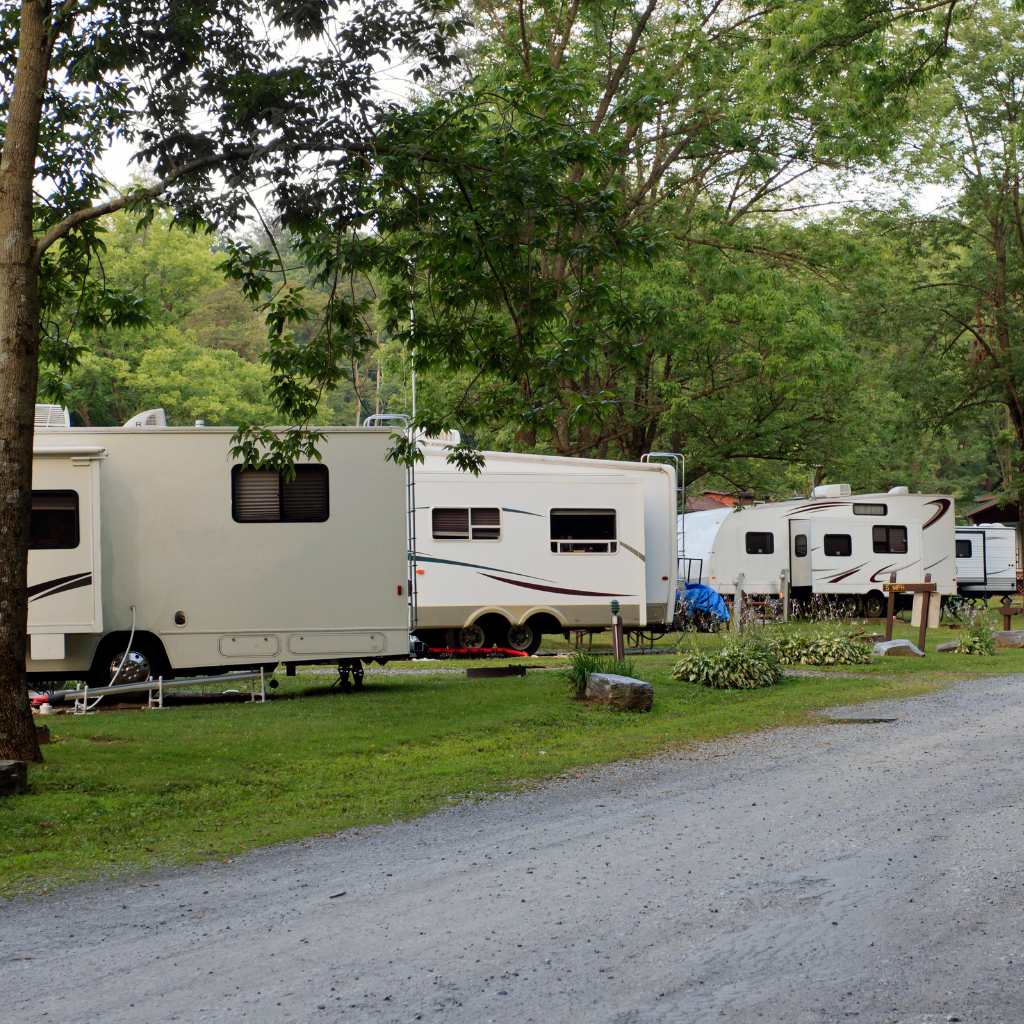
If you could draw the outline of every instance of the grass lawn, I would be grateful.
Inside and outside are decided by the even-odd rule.
[[[633,716],[570,701],[558,670],[531,670],[523,677],[474,680],[442,670],[467,667],[465,662],[396,663],[392,668],[427,670],[427,674],[367,675],[363,693],[314,695],[331,681],[325,675],[278,677],[283,684],[273,702],[56,716],[45,719],[55,742],[43,748],[47,763],[30,767],[30,794],[0,801],[0,894],[34,893],[73,881],[238,854],[254,847],[348,827],[422,815],[452,799],[504,790],[570,770],[774,725],[813,724],[806,712],[834,705],[919,694],[964,678],[1024,671],[1024,651],[1005,650],[990,658],[934,654],[934,643],[958,635],[945,629],[929,631],[928,658],[877,659],[869,666],[838,669],[827,677],[792,677],[772,689],[745,692],[710,691],[670,679],[671,653],[636,659],[656,691],[653,713]],[[723,641],[716,634],[686,641],[714,647]],[[916,639],[916,630],[898,628],[895,635]]]

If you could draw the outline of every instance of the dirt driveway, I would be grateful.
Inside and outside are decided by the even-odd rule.
[[[651,1022],[947,1022],[1021,1024],[1024,1012],[1024,676],[961,685],[940,695],[835,713],[852,717],[896,717],[896,722],[775,731],[647,761],[620,764],[523,794],[443,811],[424,819],[281,847],[233,861],[122,884],[89,887],[0,908],[0,1019],[6,1022],[419,1021],[647,1024]]]

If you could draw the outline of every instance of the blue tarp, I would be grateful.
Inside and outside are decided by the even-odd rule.
[[[686,583],[684,592],[680,595],[686,611],[689,615],[699,611],[707,612],[717,617],[719,621],[728,622],[730,617],[726,604],[718,593],[707,585]]]

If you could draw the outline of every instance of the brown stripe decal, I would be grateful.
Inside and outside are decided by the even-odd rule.
[[[91,571],[53,579],[45,582],[33,585],[27,588],[27,596],[31,599],[36,599],[36,595],[45,596],[46,592],[60,588],[60,590],[72,589],[76,587],[89,585],[91,581]],[[73,586],[63,586],[66,584],[73,584]]]
[[[577,596],[624,597],[633,597],[636,595],[626,595],[615,593],[591,592],[591,591],[568,589],[521,582],[485,573],[480,574],[497,581],[528,589],[566,595]]]
[[[944,498],[939,498],[928,502],[925,504],[935,505],[938,509],[936,513],[925,523],[922,529],[927,529],[945,515],[948,511],[951,505],[951,500]]]

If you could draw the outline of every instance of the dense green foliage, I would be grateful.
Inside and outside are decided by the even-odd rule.
[[[738,637],[730,636],[723,648],[715,653],[702,649],[694,649],[683,655],[674,666],[672,674],[674,679],[719,689],[754,689],[776,685],[783,677],[781,658],[770,640],[758,631],[743,633]]]
[[[869,645],[851,638],[836,628],[819,628],[810,633],[781,633],[770,638],[770,646],[782,665],[862,665],[870,663],[871,658]]]

